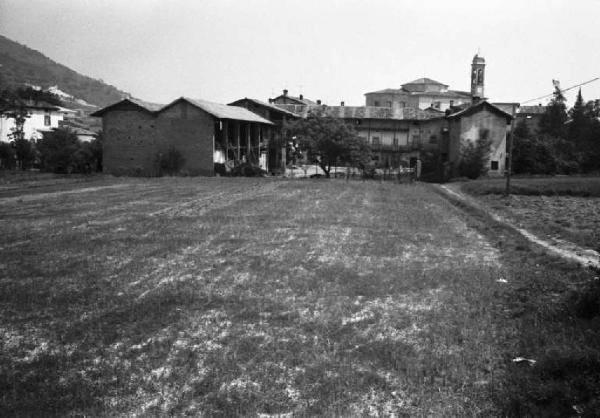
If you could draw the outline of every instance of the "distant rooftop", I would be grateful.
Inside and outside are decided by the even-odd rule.
[[[327,116],[345,119],[379,119],[402,120],[422,120],[443,117],[445,116],[439,112],[434,112],[413,108],[396,108],[368,106],[347,106],[303,105],[275,105],[278,107],[292,112],[301,117],[306,117],[310,111],[323,110]]]

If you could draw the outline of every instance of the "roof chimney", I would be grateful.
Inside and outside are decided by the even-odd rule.
[[[343,101],[341,101],[340,106],[343,106],[341,107],[345,106],[345,102]]]
[[[303,94],[300,94],[299,97],[300,100],[303,100]]]
[[[321,100],[319,99],[316,101],[317,105],[321,105]]]
[[[286,96],[288,95],[288,90],[286,89],[283,90],[283,95]]]
[[[273,99],[271,98],[269,98],[268,101],[268,103],[271,103],[269,104],[273,103]]]

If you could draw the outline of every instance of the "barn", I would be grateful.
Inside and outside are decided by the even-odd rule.
[[[130,98],[124,99],[91,114],[102,118],[103,134],[103,172],[116,175],[157,176],[161,174],[161,161],[165,155],[174,151],[184,159],[178,169],[179,174],[210,176],[215,175],[215,166],[220,164],[232,166],[246,161],[258,164],[266,159],[266,147],[265,138],[269,138],[273,123],[246,109],[207,101],[181,97],[166,105],[153,104]]]

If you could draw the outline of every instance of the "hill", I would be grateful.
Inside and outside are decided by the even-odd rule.
[[[112,104],[129,94],[96,79],[82,75],[71,69],[50,59],[41,53],[0,35],[0,86],[10,86],[14,87],[26,84],[37,86],[48,89],[53,87],[62,93],[61,97],[69,107],[88,107],[86,103],[101,107]],[[74,99],[68,99],[69,94]]]

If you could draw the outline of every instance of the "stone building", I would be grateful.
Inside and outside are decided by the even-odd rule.
[[[292,96],[288,94],[288,90],[284,89],[282,94],[274,98],[269,98],[269,103],[280,105],[289,105],[287,104],[296,105],[320,105],[322,101],[318,100],[316,102],[306,98],[301,94],[298,96]]]
[[[475,55],[472,61],[471,68],[471,91],[450,90],[448,85],[439,82],[428,78],[421,78],[404,84],[399,88],[389,88],[377,91],[370,92],[365,94],[366,100],[365,104],[369,106],[395,108],[406,108],[404,107],[423,109],[431,108],[444,111],[454,106],[458,106],[472,103],[473,97],[484,99],[484,82],[485,62],[484,58]]]
[[[184,161],[180,171],[187,174],[211,176],[215,174],[215,164],[227,164],[231,166],[243,161],[248,161],[258,164],[265,151],[264,138],[270,136],[271,122],[244,108],[197,100],[182,97],[167,105],[150,104],[134,99],[125,99],[96,112],[92,115],[102,119],[104,137],[103,150],[103,169],[105,173],[124,175],[157,176],[161,170],[159,164],[161,156],[173,149],[183,156]]]
[[[442,140],[443,131],[445,124],[445,113],[432,110],[423,110],[412,108],[386,108],[370,106],[358,106],[278,105],[278,106],[295,114],[299,117],[304,118],[311,112],[322,111],[328,116],[342,119],[347,123],[352,124],[358,135],[371,145],[373,162],[383,167],[397,168],[402,161],[408,161],[419,156],[420,151],[427,148],[437,149]]]
[[[448,161],[455,166],[459,159],[461,144],[467,141],[474,142],[481,138],[490,140],[491,144],[488,166],[490,176],[504,175],[506,156],[506,140],[512,118],[512,116],[499,108],[485,101],[480,102],[458,112],[450,114],[446,117],[448,121],[449,142],[448,147]]]

